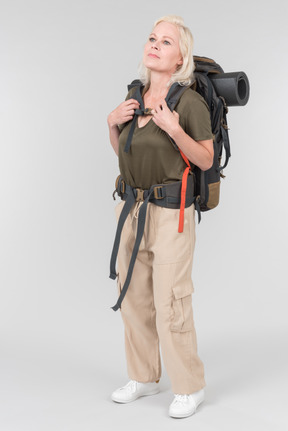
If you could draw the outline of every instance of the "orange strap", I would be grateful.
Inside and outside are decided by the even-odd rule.
[[[184,171],[182,178],[181,193],[180,210],[179,221],[178,232],[181,233],[183,232],[184,224],[184,213],[186,200],[187,180],[190,169],[190,164],[188,159],[180,149],[180,151],[181,155],[187,165],[187,167]]]

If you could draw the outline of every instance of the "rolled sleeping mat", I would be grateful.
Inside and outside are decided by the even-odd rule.
[[[249,81],[247,75],[243,72],[233,72],[229,73],[210,74],[209,76],[213,83],[216,92],[218,96],[222,96],[225,99],[227,106],[243,106],[247,104],[249,98],[249,94],[250,90]]]

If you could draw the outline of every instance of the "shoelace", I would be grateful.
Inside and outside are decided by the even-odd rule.
[[[188,399],[188,395],[184,394],[186,395],[179,394],[175,394],[175,399],[174,401],[175,403],[178,402],[182,404],[186,402]]]
[[[126,388],[130,390],[131,392],[135,392],[137,385],[137,381],[133,380],[130,380],[124,387],[123,389]]]
[[[180,404],[182,406],[186,407],[187,405],[188,400],[190,400],[192,401],[194,405],[194,409],[196,410],[197,405],[195,400],[193,396],[179,394],[175,394],[174,405]]]

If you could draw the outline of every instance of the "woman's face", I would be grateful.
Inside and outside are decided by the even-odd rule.
[[[183,63],[179,45],[179,29],[173,24],[165,22],[160,22],[153,30],[148,39],[144,47],[143,62],[146,67],[152,71],[155,71],[173,74],[179,65]]]

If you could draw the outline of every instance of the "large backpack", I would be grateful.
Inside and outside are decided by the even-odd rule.
[[[214,158],[212,167],[206,171],[202,171],[199,167],[195,166],[194,170],[196,182],[196,193],[201,211],[206,211],[214,208],[219,204],[220,190],[220,177],[224,178],[223,170],[227,165],[231,155],[227,120],[226,116],[228,109],[226,102],[223,96],[218,96],[214,87],[211,77],[220,73],[224,73],[223,69],[213,60],[205,57],[194,57],[195,69],[194,74],[195,80],[191,87],[200,94],[204,98],[208,105],[210,113],[212,133],[214,137],[213,141],[214,149]],[[223,153],[225,149],[225,162],[221,164]]]
[[[196,201],[201,211],[206,211],[214,208],[219,204],[220,186],[220,178],[224,176],[222,171],[227,165],[231,155],[226,115],[228,110],[225,100],[223,96],[218,96],[214,87],[213,78],[216,74],[224,74],[223,69],[211,58],[194,56],[195,69],[194,74],[194,79],[190,87],[201,95],[207,103],[210,113],[212,133],[214,137],[213,141],[214,149],[214,158],[212,167],[206,171],[202,171],[199,167],[193,165],[189,162],[193,170],[195,177],[195,189]],[[173,83],[166,98],[167,106],[173,111],[186,87],[176,83]],[[138,87],[143,85],[140,80],[135,80],[127,86],[129,91],[132,87]],[[221,165],[223,150],[225,150],[225,162]]]

